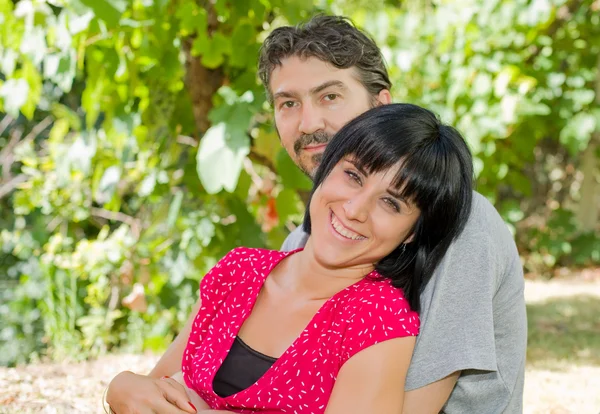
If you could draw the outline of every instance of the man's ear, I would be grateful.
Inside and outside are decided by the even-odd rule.
[[[392,103],[392,99],[390,91],[386,89],[382,89],[376,97],[377,103],[378,101],[378,106],[380,105],[384,105]]]

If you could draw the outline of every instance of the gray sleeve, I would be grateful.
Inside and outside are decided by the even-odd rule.
[[[497,261],[496,248],[491,238],[490,229],[483,229],[471,219],[465,230],[451,246],[421,295],[421,330],[417,340],[406,382],[406,391],[416,389],[441,379],[456,371],[469,370],[494,371],[497,369],[494,330],[493,298],[496,287],[497,274],[500,270]]]
[[[291,251],[305,246],[306,242],[308,239],[309,235],[303,231],[302,223],[295,229],[291,232],[285,240],[280,250],[283,251]]]

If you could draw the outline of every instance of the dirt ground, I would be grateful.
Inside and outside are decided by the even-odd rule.
[[[44,413],[48,414],[71,413],[102,413],[101,402],[103,392],[109,381],[116,373],[127,369],[139,372],[147,372],[157,360],[157,355],[110,355],[98,360],[75,364],[35,364],[14,368],[0,368],[0,413]],[[566,366],[561,369],[543,369],[528,367],[526,372],[524,405],[526,414],[600,414],[600,366]],[[526,281],[526,299],[528,303],[542,303],[550,298],[589,295],[600,297],[600,281],[561,281],[552,282]]]

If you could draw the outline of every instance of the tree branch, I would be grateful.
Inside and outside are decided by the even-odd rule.
[[[5,115],[0,123],[0,135],[2,135],[6,129],[14,120],[11,116],[7,115]]]
[[[121,212],[115,212],[99,208],[93,207],[90,210],[91,215],[97,217],[102,218],[107,220],[118,221],[126,224],[130,226],[133,234],[136,238],[139,238],[142,226],[140,220],[128,215]]]
[[[277,172],[276,168],[274,164],[270,159],[263,155],[256,152],[254,148],[251,148],[248,157],[251,161],[258,163],[265,166],[271,170],[272,172],[277,173]]]
[[[24,173],[14,177],[4,183],[0,184],[0,200],[9,194],[15,189],[23,182],[27,181],[27,177]]]

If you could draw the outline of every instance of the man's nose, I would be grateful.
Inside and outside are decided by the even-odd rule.
[[[309,103],[302,106],[302,116],[301,121],[299,125],[299,132],[303,134],[312,134],[320,130],[325,130],[325,124],[324,119],[320,110],[312,104]]]

